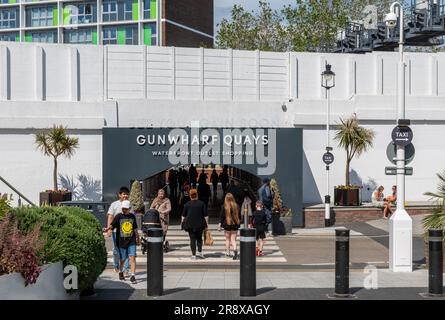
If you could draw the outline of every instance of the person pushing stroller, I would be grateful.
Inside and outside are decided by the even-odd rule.
[[[159,216],[161,227],[163,230],[163,234],[164,252],[169,252],[169,243],[166,239],[166,235],[168,230],[169,222],[169,215],[171,211],[171,203],[169,199],[166,195],[165,189],[159,189],[157,196],[153,201],[149,209],[155,209],[159,212]]]

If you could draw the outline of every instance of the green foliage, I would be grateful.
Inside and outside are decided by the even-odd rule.
[[[275,51],[305,51],[328,52],[334,48],[337,35],[340,30],[344,29],[348,21],[360,21],[363,17],[362,11],[367,4],[373,4],[377,6],[380,20],[387,11],[392,1],[384,0],[295,0],[294,4],[285,6],[280,10],[273,10],[268,1],[260,0],[257,12],[248,12],[240,5],[233,5],[230,19],[224,19],[220,22],[216,37],[216,46],[220,48],[228,48],[250,50]]]
[[[355,156],[359,156],[363,153],[367,152],[373,145],[373,140],[375,136],[374,130],[366,128],[359,126],[359,123],[355,113],[351,117],[345,120],[340,118],[341,123],[335,135],[334,139],[338,141],[338,146],[345,149],[347,155],[346,162],[346,170],[345,174],[346,186],[350,186],[349,179],[349,169],[350,163]]]
[[[9,198],[7,194],[4,194],[0,196],[0,217],[4,216],[7,213],[11,210],[11,208],[10,204],[12,200],[12,194]]]
[[[93,285],[96,280],[105,268],[107,260],[107,253],[100,223],[99,223],[95,217],[85,210],[77,207],[51,207],[17,208],[12,210],[12,214],[17,218],[19,229],[25,232],[31,232],[37,224],[41,224],[41,233],[45,240],[42,257],[43,263],[51,263],[61,261],[66,265],[73,265],[77,267],[79,278],[79,289],[82,290]]]
[[[443,229],[445,233],[445,170],[441,173],[437,173],[437,177],[439,178],[439,181],[436,192],[427,192],[423,195],[429,196],[437,202],[437,206],[432,210],[432,213],[424,217],[422,221],[423,222],[424,234],[425,240],[428,236],[428,229]],[[445,234],[444,235],[444,243],[445,241]]]
[[[42,151],[44,155],[53,157],[54,163],[53,179],[54,191],[58,190],[57,183],[57,160],[59,156],[63,155],[69,158],[74,154],[76,149],[79,147],[79,143],[78,138],[68,136],[65,127],[61,126],[56,126],[54,125],[52,129],[48,131],[37,133],[35,136],[35,143],[38,149]]]
[[[141,187],[139,181],[135,180],[132,184],[130,192],[129,199],[130,202],[134,211],[137,212],[143,212],[144,208],[144,204],[142,192]]]
[[[277,181],[275,179],[271,179],[270,184],[270,188],[273,195],[273,199],[272,212],[280,214],[283,210],[283,202],[280,190],[279,189]]]

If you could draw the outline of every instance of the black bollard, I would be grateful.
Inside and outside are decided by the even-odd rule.
[[[161,296],[163,293],[163,230],[160,228],[152,228],[148,230],[148,239],[147,262],[147,296]]]
[[[256,238],[255,240],[256,230],[255,228],[249,229],[244,228],[240,230],[240,296],[256,296]]]
[[[443,295],[443,229],[429,229],[429,292],[427,292],[431,295]]]
[[[335,268],[335,295],[341,297],[350,295],[349,288],[349,246],[350,230],[346,229],[336,229],[336,235]]]

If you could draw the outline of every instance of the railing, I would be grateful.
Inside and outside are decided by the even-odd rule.
[[[32,206],[36,207],[36,205],[26,197],[14,187],[7,181],[2,177],[0,175],[0,180],[5,184],[19,196],[18,202],[18,206],[21,206],[21,200],[22,198],[28,203]]]

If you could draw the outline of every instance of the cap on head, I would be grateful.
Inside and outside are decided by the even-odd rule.
[[[131,204],[130,201],[126,200],[125,200],[123,201],[122,201],[121,205],[122,209],[129,209],[131,208]]]

